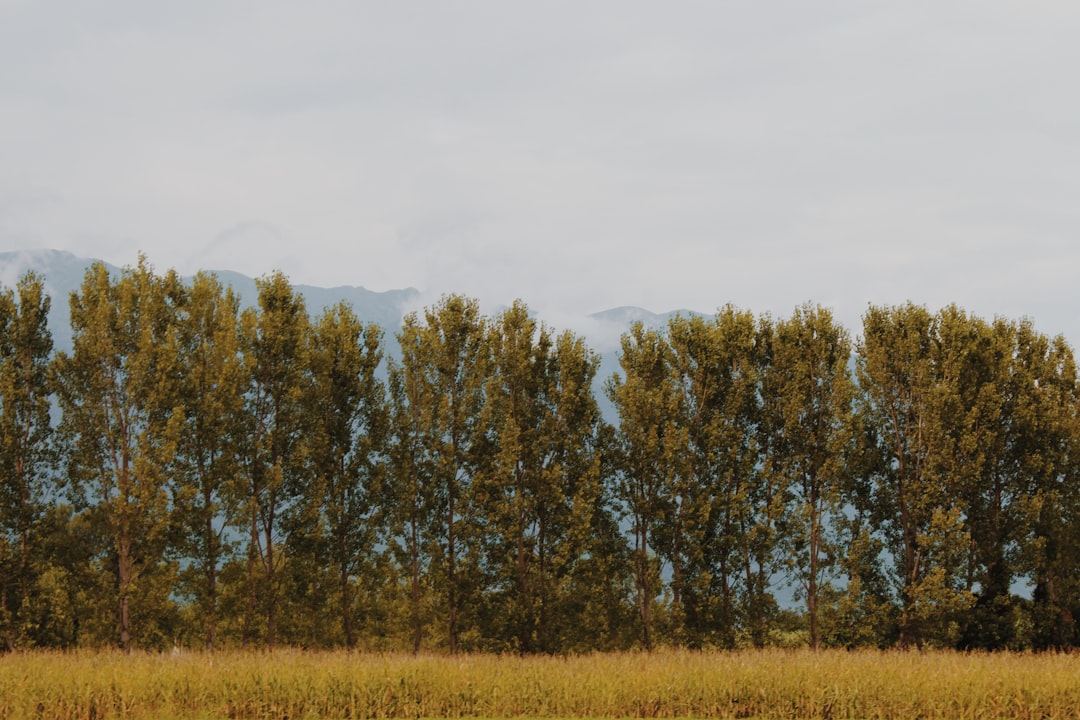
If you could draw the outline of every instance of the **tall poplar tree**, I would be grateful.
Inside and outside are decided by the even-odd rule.
[[[538,576],[541,589],[537,649],[546,652],[625,647],[629,595],[626,545],[619,527],[614,493],[604,470],[611,428],[603,422],[593,389],[599,361],[582,340],[569,332],[560,333],[555,341],[554,388],[551,393],[554,422],[551,453],[546,466],[553,481],[543,484],[537,506],[536,551]]]
[[[447,646],[453,654],[459,650],[465,601],[474,588],[478,566],[476,537],[471,491],[481,436],[480,416],[484,401],[484,384],[489,364],[486,324],[475,300],[451,294],[424,312],[423,320],[415,313],[406,317],[399,338],[403,359],[391,367],[395,420],[396,503],[400,509],[396,521],[404,530],[399,536],[409,560],[414,652],[422,641],[421,582],[425,581],[438,595],[438,603],[445,613]]]
[[[306,409],[304,401],[310,383],[306,353],[310,323],[302,296],[295,292],[285,276],[278,272],[257,280],[258,305],[243,312],[241,319],[241,349],[248,377],[244,407],[246,423],[242,467],[245,484],[244,502],[248,533],[247,564],[248,603],[244,621],[244,642],[249,643],[256,638],[255,620],[261,609],[265,617],[264,642],[271,647],[277,642],[281,601],[284,530],[282,521],[301,491],[302,457],[299,448],[306,426]]]
[[[669,322],[673,375],[681,397],[678,421],[687,436],[685,478],[679,485],[681,509],[667,533],[673,558],[681,558],[682,568],[673,578],[688,640],[691,644],[714,643],[728,648],[735,645],[739,628],[746,628],[754,645],[764,644],[765,623],[772,600],[767,588],[773,571],[772,552],[774,541],[772,527],[778,506],[761,467],[760,404],[761,331],[752,313],[726,305],[711,319],[678,317]]]
[[[114,565],[118,638],[121,649],[130,650],[134,642],[132,603],[145,600],[150,576],[162,566],[172,517],[166,483],[185,415],[178,395],[180,371],[176,315],[184,300],[184,291],[174,271],[158,277],[143,257],[136,267],[124,269],[115,282],[103,264],[95,263],[87,272],[81,288],[71,296],[73,351],[58,357],[63,432],[71,441],[67,472],[99,507],[110,537]]]
[[[378,535],[379,490],[385,470],[388,422],[385,386],[376,374],[382,359],[381,330],[374,324],[363,325],[348,305],[342,304],[327,309],[313,326],[309,356],[313,384],[307,396],[307,414],[311,425],[304,445],[313,480],[302,502],[310,507],[306,517],[320,529],[315,545],[320,551],[313,562],[330,562],[337,585],[339,618],[346,646],[353,648],[356,642],[355,597],[357,583],[380,582],[378,578],[360,578],[360,573],[371,565]]]
[[[851,345],[846,331],[838,325],[827,309],[807,304],[796,309],[792,317],[774,325],[769,363],[764,368],[762,380],[764,469],[784,491],[785,511],[778,534],[786,568],[805,604],[812,649],[820,648],[819,608],[821,592],[842,552],[834,531],[841,523],[854,436],[853,404],[855,391],[849,367]]]
[[[426,542],[427,524],[434,509],[434,478],[433,463],[425,429],[428,425],[435,405],[427,399],[428,389],[421,372],[390,362],[389,391],[391,415],[389,455],[390,459],[390,474],[381,494],[381,504],[386,508],[387,540],[407,576],[408,592],[408,622],[411,650],[415,654],[420,653],[429,617],[425,600],[429,593],[428,571],[432,555]],[[402,333],[398,337],[404,357],[415,356],[418,363],[423,349],[415,319],[406,318]]]
[[[662,525],[681,510],[678,486],[683,473],[682,465],[687,457],[687,440],[685,430],[679,424],[681,397],[671,372],[669,347],[662,333],[646,328],[639,321],[623,336],[619,360],[622,372],[609,378],[606,389],[619,417],[617,453],[617,493],[630,518],[630,530],[633,536],[634,580],[642,644],[650,650],[654,642],[654,606],[661,590],[659,559],[654,535],[657,527]]]
[[[184,533],[184,548],[191,563],[182,574],[182,585],[194,600],[202,620],[205,649],[215,648],[217,631],[220,569],[230,550],[226,537],[229,524],[237,521],[237,506],[243,492],[237,481],[240,467],[238,453],[242,421],[243,395],[247,376],[239,350],[239,300],[231,290],[223,288],[214,276],[200,273],[192,280],[188,301],[180,326],[182,385],[185,408],[184,428],[179,438],[174,495]]]
[[[766,644],[767,623],[777,607],[769,588],[778,569],[776,554],[777,522],[784,510],[784,489],[764,470],[762,462],[763,442],[762,435],[761,376],[770,359],[768,347],[771,336],[770,321],[766,316],[755,321],[752,313],[727,306],[718,311],[714,321],[715,381],[719,387],[714,440],[721,477],[720,492],[716,494],[723,536],[738,551],[742,578],[740,613],[743,627],[755,648]]]
[[[894,307],[871,307],[864,316],[864,332],[857,361],[861,411],[875,430],[881,458],[871,501],[893,563],[892,576],[900,608],[899,645],[921,645],[928,640],[947,644],[957,640],[951,636],[951,622],[971,603],[971,595],[964,589],[961,568],[970,537],[963,513],[951,495],[949,480],[942,471],[947,465],[949,443],[943,421],[943,397],[952,391],[941,358],[940,319],[922,307],[911,304]]]
[[[550,329],[531,318],[525,305],[519,301],[493,321],[489,329],[493,366],[487,386],[484,419],[487,449],[480,458],[474,492],[484,528],[485,563],[493,640],[512,641],[518,653],[558,650],[558,614],[573,612],[564,597],[583,557],[594,545],[595,514],[605,512],[597,444],[599,411],[590,389],[598,362],[579,339],[566,332],[556,339]]]
[[[17,294],[7,289],[0,296],[0,631],[9,650],[26,642],[27,627],[23,612],[28,605],[32,588],[43,564],[38,530],[51,487],[50,473],[57,459],[50,410],[52,391],[49,376],[53,341],[46,322],[51,302],[44,290],[42,277],[29,272],[18,281]]]
[[[1022,534],[1017,558],[1005,557],[1033,583],[1033,628],[1030,643],[1036,649],[1075,647],[1080,641],[1076,620],[1080,615],[1080,463],[1080,396],[1074,352],[1062,337],[1048,337],[1035,332],[1029,320],[1018,323],[1013,375],[1029,399],[1017,413],[1016,421],[1023,441],[1015,445],[1022,460],[1013,467],[1029,482],[1024,488],[1031,496],[1018,498],[1023,517]]]

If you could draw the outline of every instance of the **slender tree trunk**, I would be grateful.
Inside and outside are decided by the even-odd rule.
[[[130,538],[123,535],[119,538],[118,547],[119,603],[119,613],[120,649],[125,652],[131,652],[131,634],[129,606],[132,577],[132,555]]]
[[[546,556],[546,540],[545,523],[541,520],[537,535],[537,573],[539,608],[537,615],[537,632],[538,648],[542,651],[550,651],[549,626],[549,593]]]
[[[421,647],[423,631],[420,602],[420,543],[417,510],[414,508],[410,521],[410,529],[411,539],[410,548],[412,565],[411,566],[411,601],[413,632],[413,654],[417,656]]]
[[[208,488],[203,489],[203,502],[207,512],[205,528],[205,539],[207,546],[207,565],[206,569],[207,591],[207,602],[205,623],[206,629],[206,651],[211,653],[214,649],[216,637],[217,607],[217,566],[218,558],[217,535],[213,526],[213,518],[208,510],[212,504],[212,491]]]
[[[897,645],[901,648],[908,648],[912,640],[910,597],[911,570],[914,562],[912,539],[909,532],[909,514],[905,496],[905,445],[902,438],[906,437],[897,409],[893,406],[889,411],[889,423],[892,427],[894,442],[893,449],[897,464],[895,472],[896,482],[895,490],[898,510],[900,514],[900,527],[903,557],[901,566],[902,584],[900,591],[901,615]]]
[[[810,643],[812,650],[816,651],[820,649],[820,636],[818,610],[818,575],[820,563],[821,525],[819,502],[816,489],[816,478],[811,478],[812,489],[810,495],[810,506],[809,573],[807,588],[806,603],[810,629]]]
[[[341,600],[342,627],[345,638],[346,646],[352,650],[356,644],[353,627],[351,586],[346,541],[344,532],[338,531],[339,577]]]
[[[273,508],[270,508],[270,514],[264,531],[265,543],[265,559],[267,607],[267,630],[266,645],[272,650],[276,643],[277,617],[278,611],[274,548],[273,537],[273,527],[274,515]]]
[[[250,533],[247,568],[248,586],[247,611],[244,616],[242,639],[244,647],[248,647],[253,640],[253,625],[258,605],[258,593],[256,571],[256,556],[259,551],[259,542],[257,507],[253,500],[250,510]]]
[[[818,561],[816,555],[812,552],[810,562],[811,569],[807,589],[807,612],[809,620],[810,630],[810,643],[812,650],[816,651],[820,649],[820,636],[818,610],[818,598],[817,567]]]
[[[19,619],[23,608],[27,605],[29,594],[29,539],[31,520],[29,485],[25,476],[25,465],[21,457],[16,461],[15,476],[19,483],[20,500],[19,535],[19,610],[14,614],[13,619]],[[28,441],[29,426],[25,426],[24,431],[24,440]]]
[[[901,594],[901,620],[898,643],[901,648],[906,648],[913,644],[919,645],[920,641],[916,627],[911,590],[918,579],[918,558],[916,532],[906,496],[907,491],[905,460],[904,461],[905,449],[902,443],[896,453],[898,460],[897,471],[897,500],[900,513],[901,528],[903,543],[903,586]]]
[[[673,637],[676,646],[681,645],[686,628],[686,616],[683,604],[683,577],[682,550],[683,498],[679,497],[676,501],[676,507],[672,553],[672,607],[678,621]]]
[[[516,565],[517,577],[517,591],[521,609],[521,616],[518,620],[518,652],[523,655],[532,652],[531,631],[533,624],[532,608],[533,604],[528,582],[525,546],[526,518],[524,506],[524,491],[522,475],[520,467],[515,467],[515,503],[517,507]]]
[[[10,623],[4,626],[4,638],[6,650],[10,652],[15,649],[13,632]],[[0,612],[5,611],[7,604],[7,589],[6,584],[0,584]]]
[[[639,517],[637,524],[638,530],[636,535],[637,579],[639,614],[642,624],[642,636],[645,650],[652,650],[651,605],[651,591],[649,579],[648,554],[648,524],[646,519]]]
[[[119,596],[119,617],[120,649],[128,653],[131,649],[131,635],[129,605],[133,566],[130,510],[127,505],[130,498],[131,481],[129,456],[122,454],[119,471],[117,475],[118,502],[123,504],[117,528],[117,541]]]
[[[759,618],[758,599],[755,585],[752,554],[748,547],[744,552],[743,557],[747,594],[746,598],[750,632],[752,645],[758,649],[764,645],[761,635]]]
[[[337,536],[338,544],[337,550],[338,556],[341,603],[342,627],[347,648],[354,649],[356,644],[353,625],[353,616],[350,574],[350,562],[346,528],[344,518],[348,511],[347,504],[348,496],[344,486],[344,479],[348,475],[343,456],[337,461],[337,468],[340,488],[338,492],[337,502],[342,514],[338,520]]]
[[[724,647],[730,649],[734,647],[734,637],[733,602],[729,569],[726,557],[722,556],[719,563],[718,568],[720,578],[722,603],[721,607],[722,625],[721,629]]]
[[[451,480],[448,508],[448,571],[449,649],[451,654],[456,654],[458,650],[458,600],[456,571],[455,502],[455,483]]]

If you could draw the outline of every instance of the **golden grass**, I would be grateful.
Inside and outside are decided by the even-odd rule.
[[[600,654],[566,658],[477,655],[454,657],[276,651],[271,653],[236,653],[126,656],[118,653],[31,653],[0,656],[0,718],[421,718],[425,717],[532,718],[707,717],[730,718],[1080,718],[1080,656],[1064,655],[869,652],[749,651],[729,653],[668,651],[653,653]]]

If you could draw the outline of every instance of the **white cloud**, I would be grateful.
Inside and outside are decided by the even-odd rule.
[[[5,3],[0,7],[0,238],[11,247],[55,247],[127,264],[143,249],[158,266],[225,267],[256,275],[281,267],[297,282],[466,292],[495,305],[518,297],[557,318],[625,304],[710,311],[727,302],[782,314],[806,299],[833,304],[846,324],[854,324],[868,302],[959,302],[975,312],[1033,315],[1044,327],[1080,339],[1080,325],[1072,316],[1068,269],[1076,265],[1079,101],[1073,91],[1080,11],[1064,2],[921,2],[881,5],[853,2],[554,2],[527,4],[474,0],[459,3],[239,2],[148,4],[128,0],[93,4]]]

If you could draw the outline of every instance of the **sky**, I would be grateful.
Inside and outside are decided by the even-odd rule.
[[[157,268],[234,270],[255,276],[280,268],[297,284],[422,289],[425,299],[458,291],[493,306],[520,298],[554,323],[620,305],[710,312],[727,303],[784,317],[804,301],[830,306],[855,335],[867,305],[915,302],[936,309],[953,302],[980,316],[1032,317],[1040,330],[1080,342],[1075,273],[1080,264],[1080,41],[1080,3],[1047,1],[641,0],[304,0],[146,2],[142,0],[0,0],[0,250],[60,249],[124,266],[144,252]]]

